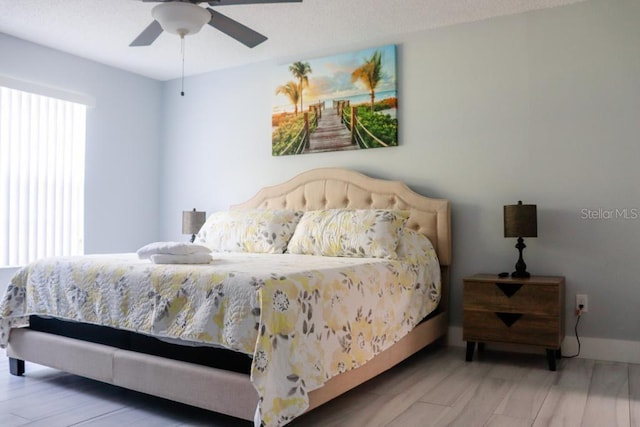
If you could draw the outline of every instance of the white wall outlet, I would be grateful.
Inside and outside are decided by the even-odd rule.
[[[581,310],[582,314],[588,312],[588,295],[584,294],[576,294],[576,311]],[[582,305],[582,309],[580,309],[581,304]]]

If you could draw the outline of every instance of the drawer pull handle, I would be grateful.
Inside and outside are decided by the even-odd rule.
[[[522,284],[513,284],[499,283],[495,283],[496,286],[509,298],[519,291],[522,286]]]
[[[501,319],[504,324],[508,327],[510,327],[517,321],[522,317],[522,314],[516,313],[509,313],[495,312],[496,316]]]

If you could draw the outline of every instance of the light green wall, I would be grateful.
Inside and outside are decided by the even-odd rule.
[[[160,227],[157,212],[159,204],[159,148],[162,83],[59,51],[35,44],[0,33],[0,75],[42,86],[85,95],[95,100],[95,105],[87,109],[85,178],[85,252],[90,253],[102,253],[132,251],[158,236]]]
[[[461,325],[461,277],[476,272],[497,272],[511,270],[517,258],[514,239],[502,238],[502,206],[520,200],[538,205],[539,238],[526,240],[525,258],[533,274],[561,274],[567,276],[567,321],[573,325],[573,294],[586,293],[590,298],[590,313],[581,320],[581,333],[586,336],[640,341],[640,324],[637,313],[640,300],[640,266],[637,247],[640,240],[640,219],[583,220],[583,209],[640,209],[640,172],[637,166],[640,152],[640,2],[633,0],[599,0],[379,40],[374,36],[369,46],[337,46],[329,52],[310,52],[308,58],[389,43],[398,44],[400,144],[397,148],[273,158],[270,151],[271,72],[277,64],[305,58],[290,58],[187,78],[185,97],[179,97],[179,81],[164,84],[162,202],[163,238],[179,238],[180,211],[196,207],[210,212],[247,199],[262,186],[278,183],[310,168],[330,166],[348,167],[377,177],[403,180],[417,192],[452,200],[454,240],[452,291],[452,324]]]

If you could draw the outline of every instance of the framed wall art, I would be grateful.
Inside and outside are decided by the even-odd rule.
[[[332,151],[353,150],[398,146],[396,59],[396,45],[387,45],[326,57],[292,62],[278,67],[275,74],[274,101],[272,111],[272,154],[276,156]]]

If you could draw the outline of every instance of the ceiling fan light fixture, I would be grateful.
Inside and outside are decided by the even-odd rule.
[[[205,9],[192,3],[178,2],[169,2],[157,5],[152,10],[152,16],[159,23],[163,30],[171,33],[180,35],[181,37],[199,32],[204,25],[211,20],[211,14]]]

